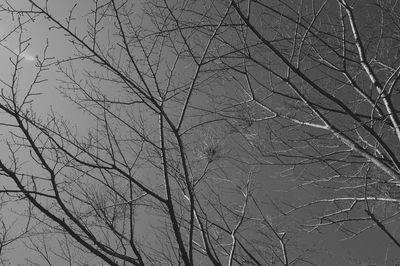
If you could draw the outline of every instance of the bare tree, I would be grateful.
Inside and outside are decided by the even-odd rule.
[[[150,2],[144,5],[118,1],[92,1],[80,20],[80,6],[73,6],[65,17],[52,11],[51,2],[43,5],[31,0],[25,7],[6,2],[1,9],[13,19],[15,27],[6,34],[2,43],[10,58],[12,69],[11,78],[4,77],[0,107],[8,122],[3,124],[6,134],[3,144],[9,155],[0,160],[1,174],[12,182],[4,189],[5,193],[19,195],[18,202],[25,205],[26,228],[30,233],[24,244],[38,254],[37,258],[27,258],[29,263],[34,264],[63,262],[72,265],[85,265],[94,256],[110,265],[167,265],[210,263],[216,265],[241,263],[263,265],[280,261],[285,265],[289,264],[284,234],[266,218],[253,195],[254,188],[253,175],[255,169],[244,161],[240,162],[240,149],[230,144],[237,139],[225,120],[200,109],[210,109],[210,103],[201,102],[210,91],[209,87],[221,74],[210,73],[210,51],[216,48],[214,42],[232,23],[226,20],[232,11],[231,6],[223,7],[223,15],[217,22],[197,28],[190,25],[193,36],[187,35],[179,19],[187,19],[186,11],[175,4]],[[29,80],[23,73],[31,42],[29,27],[38,23],[49,29],[49,39],[42,55],[36,56],[33,79]],[[45,86],[50,86],[56,74],[59,92],[78,107],[64,110],[55,105],[48,114],[37,111],[42,103],[39,96]],[[52,53],[53,33],[62,33],[66,41],[65,49],[75,51],[63,58]],[[81,119],[67,121],[61,113],[79,113]],[[259,245],[254,244],[260,231],[268,238]],[[14,49],[5,41],[11,41],[17,36],[18,49]],[[207,34],[202,36],[201,29],[207,29]],[[267,247],[270,251],[260,251]]]
[[[232,1],[228,3],[233,10],[232,25],[226,33],[219,36],[220,44],[214,55],[215,70],[225,71],[227,79],[234,83],[235,97],[223,97],[219,102],[226,103],[214,112],[231,121],[232,126],[242,134],[261,156],[254,156],[259,164],[283,166],[282,175],[294,180],[297,187],[307,190],[312,196],[302,200],[304,204],[299,203],[299,194],[292,191],[297,202],[287,201],[290,207],[283,211],[286,215],[311,207],[315,213],[308,225],[314,231],[331,224],[352,237],[372,228],[378,228],[396,248],[400,248],[393,223],[398,220],[399,188],[400,169],[399,164],[399,96],[398,81],[399,77],[398,28],[397,1],[271,1],[267,3],[260,1]]]
[[[246,162],[253,164],[281,166],[281,179],[293,180],[299,191],[290,190],[286,195],[286,208],[282,206],[282,214],[287,215],[310,208],[315,214],[306,218],[309,231],[320,230],[324,226],[334,226],[351,238],[365,231],[379,229],[396,248],[393,254],[397,252],[399,243],[395,234],[397,228],[391,225],[398,221],[399,163],[399,98],[398,81],[399,77],[398,30],[397,1],[269,1],[231,1],[219,3],[205,1],[201,13],[198,5],[182,4],[178,9],[187,15],[171,15],[171,22],[182,34],[212,36],[212,32],[200,26],[216,24],[222,17],[229,24],[215,39],[214,47],[206,58],[210,73],[224,73],[217,78],[225,83],[225,89],[218,98],[215,93],[208,92],[210,101],[214,102],[215,110],[201,110],[225,119],[240,136],[247,141],[248,156]],[[299,198],[303,189],[309,193],[303,198]],[[230,8],[227,13],[222,12],[223,8]],[[193,28],[200,28],[195,34]]]
[[[3,133],[0,173],[8,180],[1,192],[27,208],[20,212],[25,219],[26,245],[39,255],[37,259],[50,265],[61,261],[70,265],[85,265],[102,261],[110,265],[194,265],[201,264],[226,265],[277,265],[313,264],[317,259],[296,244],[302,239],[301,228],[293,221],[306,219],[311,231],[334,225],[351,237],[377,227],[394,245],[400,246],[390,223],[398,219],[400,165],[399,160],[400,122],[398,112],[398,27],[397,3],[388,1],[355,2],[339,1],[167,1],[155,0],[142,3],[114,0],[92,0],[72,6],[64,15],[53,3],[30,0],[20,6],[6,1],[1,6],[2,15],[10,17],[12,27],[1,37],[1,47],[10,59],[8,76],[1,77],[2,88],[0,103]],[[55,106],[49,111],[42,111],[48,88],[54,86],[69,103],[68,110]],[[48,37],[43,53],[35,58],[29,55],[30,44],[43,38],[31,35],[34,25],[42,25]],[[278,188],[288,190],[283,203],[274,198],[277,194],[269,186],[274,182]],[[25,72],[27,60],[34,60],[35,66],[29,74]],[[287,180],[292,180],[295,187],[308,191],[306,195],[288,186]],[[280,175],[281,182],[271,181],[273,175]],[[29,257],[30,264],[42,264]],[[376,19],[370,24],[367,15]]]

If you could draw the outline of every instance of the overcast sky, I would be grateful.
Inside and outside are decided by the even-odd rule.
[[[29,84],[33,77],[32,72],[34,68],[36,57],[41,57],[47,40],[49,44],[48,56],[56,56],[60,59],[65,58],[73,54],[73,51],[65,36],[56,30],[49,30],[50,25],[42,18],[38,18],[36,22],[27,24],[24,28],[24,38],[31,38],[29,47],[20,55],[24,57],[23,68],[21,75],[21,84]],[[389,243],[384,235],[380,233],[375,235],[375,233],[362,235],[346,242],[343,242],[344,237],[340,236],[334,232],[330,231],[327,235],[326,242],[320,239],[320,244],[328,249],[331,248],[337,250],[332,250],[332,254],[354,255],[379,256],[384,259],[386,251],[393,248]],[[77,113],[70,108],[70,103],[62,98],[56,89],[58,85],[56,78],[57,74],[51,70],[46,77],[50,80],[39,88],[44,95],[37,99],[38,104],[35,109],[44,115],[49,111],[51,105],[57,111],[63,114],[66,119],[71,119],[78,123],[85,123]],[[88,0],[80,1],[54,0],[49,0],[49,9],[51,13],[60,18],[66,18],[69,14],[69,10],[78,2],[78,7],[75,14],[76,20],[73,22],[78,26],[83,25],[88,18],[85,15],[92,1]],[[10,81],[11,73],[10,64],[7,58],[14,57],[13,53],[18,53],[18,35],[14,33],[13,38],[8,39],[0,44],[4,47],[0,47],[0,69],[5,70],[0,73],[0,78]],[[16,24],[16,21],[10,20],[8,16],[4,17],[1,13],[0,32],[1,38],[4,38]],[[11,1],[16,8],[30,8],[25,0]],[[261,180],[267,176],[268,168],[264,172],[257,173],[257,178]],[[271,184],[275,182],[276,187],[279,187],[278,183],[280,179],[275,179]],[[78,28],[78,33],[84,33],[84,29]],[[343,261],[340,257],[337,261]],[[297,195],[290,195],[295,198]]]

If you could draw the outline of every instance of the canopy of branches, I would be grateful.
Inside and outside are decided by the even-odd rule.
[[[0,72],[0,173],[1,177],[0,256],[2,264],[52,265],[234,265],[358,265],[366,263],[391,265],[399,262],[400,144],[400,49],[400,9],[397,1],[306,0],[302,1],[258,0],[164,0],[136,1],[114,0],[50,1],[29,0],[12,1],[1,0]],[[22,248],[26,257],[15,256]]]

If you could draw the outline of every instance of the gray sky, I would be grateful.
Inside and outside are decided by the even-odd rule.
[[[73,50],[66,37],[55,29],[49,30],[49,24],[42,18],[38,18],[36,23],[31,23],[25,27],[24,35],[26,38],[31,37],[30,45],[23,54],[24,58],[23,64],[24,68],[21,73],[21,88],[25,82],[26,85],[33,79],[32,72],[36,56],[41,57],[47,38],[49,45],[48,56],[57,56],[58,59],[66,58],[72,54]],[[379,256],[383,260],[386,252],[390,250],[389,254],[393,254],[393,248],[387,239],[383,234],[374,232],[361,235],[347,241],[343,241],[344,237],[340,236],[331,230],[326,230],[326,238],[320,238],[320,235],[309,236],[310,240],[315,241],[318,239],[320,247],[324,246],[332,251],[334,257],[339,254],[354,256],[374,257]],[[44,93],[36,99],[35,106],[35,110],[44,115],[49,111],[51,106],[58,112],[62,114],[67,120],[71,120],[84,128],[90,127],[92,121],[87,121],[76,108],[71,108],[71,103],[61,97],[56,88],[58,84],[57,78],[58,74],[52,70],[45,75],[50,80],[42,86],[37,88],[38,92]],[[92,2],[88,0],[80,1],[51,0],[49,3],[49,11],[58,17],[66,18],[71,7],[77,2],[79,7],[76,11],[75,15],[76,19],[73,23],[78,26],[78,33],[83,37],[84,31],[79,26],[84,24],[89,17],[84,17]],[[1,43],[7,46],[10,50],[0,47],[0,68],[7,70],[0,73],[0,77],[6,80],[10,79],[9,65],[7,58],[12,57],[12,51],[18,51],[16,35],[5,43]],[[276,190],[281,189],[282,183],[279,179],[279,175],[274,181],[268,181],[268,169],[267,167],[256,174],[261,183],[265,179],[265,183],[273,184]],[[4,17],[0,25],[0,36],[6,35],[15,23]],[[16,8],[21,8],[26,7],[26,1],[22,0],[12,1]],[[13,258],[20,263],[24,262],[22,257],[16,256]],[[282,198],[295,197],[299,195],[293,194],[289,196],[283,195]],[[398,231],[398,225],[392,225],[396,232]],[[275,191],[270,193],[278,195],[279,193]],[[325,253],[320,256],[326,258]],[[86,66],[82,64],[82,69]],[[340,257],[338,261],[342,261]]]

